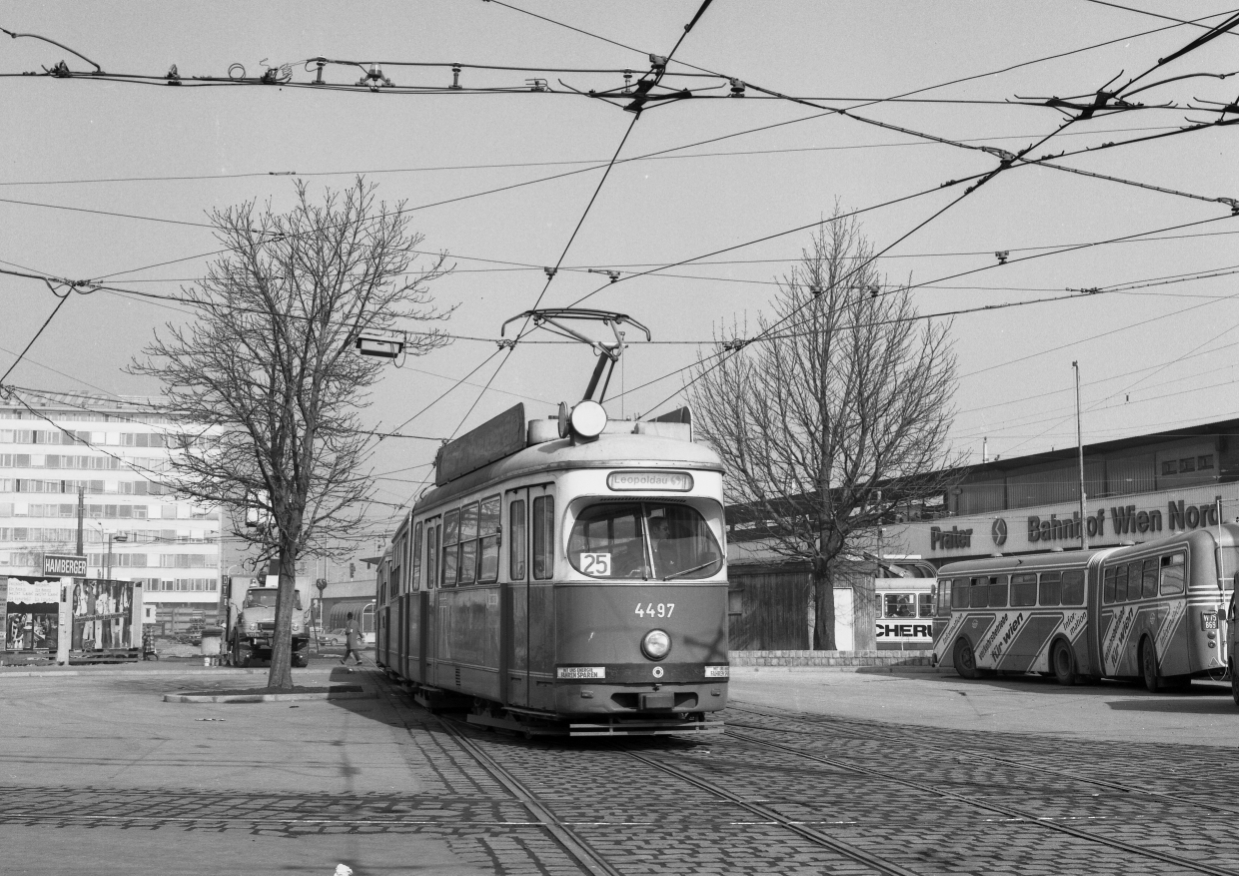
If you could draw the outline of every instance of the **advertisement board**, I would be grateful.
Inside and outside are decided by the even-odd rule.
[[[72,601],[72,628],[71,649],[82,651],[131,648],[140,645],[140,627],[135,622],[135,586],[133,582],[96,579],[82,579],[74,581]],[[138,595],[137,612],[141,611],[141,596]]]
[[[12,651],[29,650],[54,650],[57,646],[58,618],[61,582],[59,578],[49,579],[26,576],[8,576],[4,581],[2,625],[3,649]]]

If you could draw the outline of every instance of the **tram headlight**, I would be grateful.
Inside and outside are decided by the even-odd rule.
[[[664,630],[656,629],[647,633],[641,642],[641,648],[646,657],[652,660],[661,660],[668,654],[671,648],[671,638]]]
[[[597,402],[590,400],[580,402],[572,409],[569,420],[573,433],[582,438],[591,439],[601,434],[607,424],[607,416],[604,408]]]

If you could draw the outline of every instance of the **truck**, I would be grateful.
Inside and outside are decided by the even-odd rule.
[[[271,660],[278,600],[278,576],[266,576],[266,578],[234,579],[227,584],[227,645],[229,661],[233,666],[248,666],[255,662]],[[310,601],[308,597],[309,582],[298,577],[294,594],[296,599],[292,619],[292,666],[303,667],[308,664],[309,623],[310,619],[306,610]]]

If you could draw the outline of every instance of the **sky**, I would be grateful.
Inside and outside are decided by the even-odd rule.
[[[6,3],[0,11],[0,271],[104,283],[121,290],[74,294],[60,307],[44,281],[0,273],[0,382],[27,389],[147,396],[159,388],[124,370],[160,328],[188,317],[174,299],[218,251],[208,214],[249,199],[287,210],[298,176],[319,196],[364,175],[388,204],[405,202],[428,258],[443,251],[454,271],[430,287],[438,305],[453,307],[450,347],[385,368],[361,417],[369,428],[400,433],[374,445],[376,533],[423,490],[437,446],[521,401],[532,418],[581,399],[595,360],[590,348],[535,332],[511,350],[500,347],[502,323],[533,307],[583,306],[626,313],[652,331],[652,343],[633,328],[607,398],[611,417],[657,414],[679,406],[694,361],[713,354],[718,331],[754,329],[819,221],[837,208],[856,212],[887,284],[909,283],[920,313],[951,321],[959,373],[951,447],[975,462],[1075,445],[1075,361],[1079,366],[1082,433],[1088,443],[1239,416],[1232,388],[1239,335],[1239,218],[1225,198],[1239,198],[1234,126],[1239,79],[1239,28],[1161,64],[1237,11],[1184,2],[819,2],[714,0],[686,34],[701,0],[613,3],[562,0],[168,4],[39,2]],[[638,79],[675,48],[663,83],[695,94],[634,113],[589,95]],[[1054,97],[1081,106],[1126,85],[1127,108],[1093,113],[1048,105]],[[1032,148],[1029,159],[1065,152],[1053,164],[1002,166],[1003,154]],[[374,62],[396,87],[354,88]],[[231,84],[273,68],[285,84]],[[186,85],[172,88],[162,80],[174,64]],[[318,56],[329,87],[311,89]],[[731,99],[730,78],[746,83],[743,98]],[[1004,168],[972,191],[965,181]],[[73,77],[44,75],[63,60]]]

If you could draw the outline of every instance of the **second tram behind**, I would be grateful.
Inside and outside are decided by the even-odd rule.
[[[723,725],[706,717],[727,705],[727,593],[721,463],[714,452],[692,440],[688,411],[650,422],[608,421],[601,405],[586,400],[556,419],[527,421],[521,404],[445,446],[436,462],[436,487],[419,500],[399,526],[379,574],[376,660],[425,699],[468,704],[471,722],[535,733],[609,735],[718,732]]]

